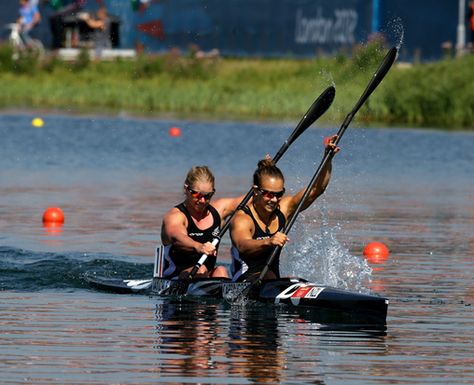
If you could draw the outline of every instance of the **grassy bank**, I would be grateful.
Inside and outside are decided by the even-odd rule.
[[[335,84],[337,92],[335,102],[322,121],[338,124],[352,108],[369,81],[386,51],[376,44],[359,49],[350,59],[344,56],[306,60],[281,59],[263,60],[259,59],[199,58],[193,54],[181,56],[173,52],[159,57],[141,57],[134,61],[91,62],[84,52],[75,63],[65,63],[53,57],[40,62],[27,54],[14,62],[8,47],[0,47],[0,108],[30,108],[62,110],[72,112],[113,113],[125,111],[131,114],[158,116],[198,116],[221,119],[253,119],[292,120],[299,119],[316,97],[329,85]],[[356,120],[365,124],[374,123],[388,125],[474,129],[474,92],[471,85],[474,74],[474,54],[457,59],[448,59],[432,64],[421,64],[405,68],[396,65],[358,114]]]

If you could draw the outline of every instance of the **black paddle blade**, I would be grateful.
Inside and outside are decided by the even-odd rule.
[[[335,89],[333,86],[329,86],[314,102],[310,107],[297,126],[293,133],[290,137],[288,142],[291,144],[298,136],[310,126],[329,109],[334,99],[335,95]]]
[[[330,86],[315,100],[289,137],[278,151],[272,160],[276,163],[280,159],[294,141],[312,124],[321,116],[325,113],[332,103],[335,96],[335,87]],[[227,218],[218,235],[219,238],[223,236],[230,226],[230,223],[235,213],[240,208],[246,205],[252,196],[252,187],[245,197],[240,203],[237,209]],[[192,279],[203,262],[201,259],[189,274],[188,279]],[[204,261],[208,257],[205,256]]]
[[[396,59],[398,52],[398,48],[394,47],[386,54],[384,59],[372,78],[353,110],[347,115],[342,125],[337,133],[337,137],[334,143],[337,145],[341,139],[346,129],[356,113],[380,83],[387,73]],[[318,179],[327,162],[330,160],[333,154],[333,150],[326,153],[306,189],[304,194],[290,219],[285,226],[284,233],[288,234],[296,219],[300,212],[303,205],[308,197],[311,190]],[[267,261],[265,266],[260,275],[259,280],[260,281],[264,278],[281,247],[276,246]],[[250,290],[249,288],[246,292],[240,295],[246,295]]]
[[[346,129],[347,128],[357,112],[381,82],[384,78],[392,66],[396,59],[398,55],[398,50],[396,47],[392,47],[388,52],[377,70],[374,74],[371,80],[356,104],[352,110],[345,118],[338,132],[337,133],[337,137],[334,143],[337,145],[341,139]]]
[[[273,158],[274,162],[277,162],[282,156],[291,144],[311,125],[328,110],[332,103],[334,99],[335,95],[335,88],[332,86],[327,87],[319,97],[315,100],[306,113],[302,118],[290,136],[282,147]]]
[[[377,87],[383,79],[388,72],[395,61],[398,55],[398,50],[396,47],[392,47],[388,52],[377,70],[374,74],[370,82],[362,95],[352,111],[353,115],[358,111],[363,104]]]

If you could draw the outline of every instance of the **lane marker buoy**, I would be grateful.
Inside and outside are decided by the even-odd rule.
[[[383,263],[387,260],[389,255],[389,251],[388,247],[384,244],[380,242],[371,242],[364,247],[363,253],[367,260],[371,263],[375,264],[379,264]]]
[[[60,208],[56,207],[48,207],[44,212],[42,220],[43,220],[43,223],[48,223],[63,224],[65,219],[63,211]]]
[[[171,127],[169,130],[169,135],[172,137],[177,137],[181,136],[181,129],[177,127]]]
[[[38,118],[34,118],[31,123],[32,125],[32,126],[36,127],[40,128],[38,127],[43,127],[44,123],[44,122],[41,118],[37,117]]]

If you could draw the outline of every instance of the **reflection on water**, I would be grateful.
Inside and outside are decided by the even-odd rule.
[[[164,376],[186,376],[186,382],[198,383],[200,378],[207,378],[209,382],[226,383],[241,383],[242,379],[247,383],[291,383],[295,381],[302,383],[326,383],[319,371],[321,366],[330,364],[322,352],[334,344],[343,342],[346,348],[353,344],[363,350],[369,349],[381,353],[386,347],[384,331],[361,329],[355,326],[343,325],[324,325],[303,317],[295,317],[295,314],[284,309],[266,305],[241,307],[225,307],[219,304],[168,302],[156,304],[157,333],[156,351],[163,357],[159,372]],[[303,372],[309,376],[305,381]]]
[[[229,341],[230,348],[229,355],[236,364],[232,369],[233,374],[247,378],[256,383],[276,383],[284,377],[285,355],[281,348],[281,344],[276,308],[270,306],[262,309],[234,307],[230,312]]]
[[[198,383],[229,384],[270,383],[293,384],[473,384],[474,302],[474,198],[472,186],[474,171],[474,134],[408,130],[348,129],[334,163],[333,179],[325,195],[296,222],[283,262],[285,271],[311,280],[362,291],[377,292],[390,300],[386,331],[324,323],[320,316],[271,306],[227,307],[218,303],[178,303],[137,295],[116,295],[94,291],[82,278],[86,270],[113,276],[148,278],[163,213],[181,199],[180,187],[187,169],[194,164],[210,164],[216,173],[218,196],[245,192],[258,159],[278,149],[291,131],[291,125],[275,125],[49,117],[42,129],[32,129],[30,116],[0,116],[1,155],[0,186],[0,364],[2,383],[112,384]],[[321,139],[335,130],[317,127],[304,133],[304,139],[295,142],[280,163],[290,190],[307,183],[321,157]],[[48,206],[60,206],[66,215],[64,227],[44,229],[40,217]],[[385,242],[391,251],[386,261],[363,260],[362,249],[370,241]],[[167,135],[170,125],[181,127],[183,136],[174,139]],[[229,239],[223,239],[221,259],[228,263]],[[212,151],[202,151],[213,143]]]
[[[122,383],[207,383],[230,384],[253,383],[326,383],[326,370],[342,373],[348,369],[343,361],[333,360],[333,355],[382,354],[387,348],[384,333],[380,333],[313,323],[272,307],[228,308],[221,304],[164,302],[144,296],[101,294],[92,295],[88,292],[63,293],[14,293],[0,292],[1,307],[0,362],[3,383],[51,383],[74,384],[95,383],[99,384]]]

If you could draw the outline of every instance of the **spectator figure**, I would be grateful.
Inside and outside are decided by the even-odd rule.
[[[102,50],[111,48],[110,25],[110,20],[108,16],[106,7],[102,5],[98,10],[95,17],[93,18],[87,13],[80,14],[79,16],[89,27],[93,29],[93,42],[96,54],[96,58],[100,58],[102,54]]]
[[[19,12],[20,16],[17,21],[19,31],[21,38],[26,46],[30,46],[32,39],[29,34],[33,29],[33,28],[37,26],[41,20],[41,16],[38,10],[37,5],[33,4],[28,0],[19,0],[20,7]]]
[[[52,49],[55,50],[63,47],[64,42],[65,38],[64,17],[67,16],[74,16],[83,9],[86,3],[86,0],[49,0],[49,4],[51,8],[56,11],[50,16],[50,27],[52,35]]]

